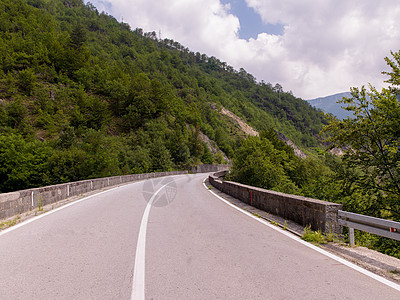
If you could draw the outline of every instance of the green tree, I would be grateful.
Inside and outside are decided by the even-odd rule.
[[[263,188],[276,190],[281,192],[292,193],[298,192],[298,188],[291,181],[285,172],[284,165],[288,158],[287,154],[283,151],[275,149],[273,143],[266,138],[254,137],[248,137],[236,151],[233,161],[233,167],[231,177],[234,180],[246,184],[256,186]]]
[[[74,27],[72,32],[70,36],[71,39],[70,44],[71,47],[77,49],[81,48],[82,46],[86,41],[87,40],[86,31],[82,24],[76,24]]]
[[[47,161],[51,153],[51,150],[46,143],[41,142],[37,140],[33,141],[26,141],[21,135],[1,133],[0,136],[0,192],[5,192],[25,189],[43,184],[43,176],[45,176],[47,169]]]
[[[342,121],[338,120],[332,120],[325,130],[330,136],[328,140],[332,147],[341,147],[347,149],[343,158],[344,163],[351,168],[358,169],[357,175],[353,179],[360,187],[375,193],[378,210],[376,214],[400,219],[400,114],[399,91],[400,76],[399,69],[400,55],[396,53],[393,60],[385,58],[393,72],[386,73],[392,77],[387,81],[393,85],[379,92],[370,85],[368,90],[364,87],[351,89],[351,98],[342,98],[341,102],[347,105],[346,109],[353,112],[355,118],[348,118]]]
[[[34,73],[34,70],[30,69],[24,69],[26,70],[21,70],[18,75],[19,81],[20,86],[23,92],[24,92],[29,96],[30,96],[32,92],[36,81],[36,77]]]
[[[21,128],[23,125],[23,121],[26,116],[27,112],[26,108],[23,104],[22,99],[18,97],[19,98],[15,99],[6,106],[6,111],[8,115],[8,125],[13,128]]]
[[[158,138],[152,142],[150,146],[150,154],[152,161],[152,170],[156,172],[169,171],[173,170],[172,169],[172,164],[171,157],[170,153],[161,139]]]
[[[201,161],[205,164],[212,164],[214,160],[213,156],[207,144],[203,143],[204,151],[203,156],[202,154]]]

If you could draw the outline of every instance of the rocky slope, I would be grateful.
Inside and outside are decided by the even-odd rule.
[[[242,132],[243,132],[247,135],[252,136],[258,136],[259,132],[257,131],[236,115],[230,111],[225,108],[220,109],[221,114],[226,116],[230,118],[234,122],[238,125]],[[295,155],[301,158],[305,158],[308,156],[300,149],[289,139],[282,133],[278,131],[278,135],[279,139],[283,141],[288,145],[294,149]]]

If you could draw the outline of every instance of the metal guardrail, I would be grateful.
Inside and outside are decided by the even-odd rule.
[[[400,241],[400,222],[398,222],[367,216],[338,210],[338,221],[340,225],[345,226],[349,228],[349,235],[350,245],[354,247],[354,229],[360,230],[381,236]]]

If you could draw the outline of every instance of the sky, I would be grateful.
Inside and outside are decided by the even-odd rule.
[[[397,22],[400,18],[400,1],[390,0],[254,0],[90,0],[100,12],[104,11],[113,16],[118,20],[129,24],[132,29],[141,28],[146,32],[156,31],[163,38],[173,39],[194,52],[203,53],[210,57],[214,56],[238,70],[242,67],[259,81],[282,84],[284,91],[292,91],[295,96],[305,99],[311,99],[348,91],[353,87],[371,84],[379,89],[385,86],[386,75],[382,75],[382,71],[388,70],[384,57],[391,57],[390,51],[400,51],[400,27]]]

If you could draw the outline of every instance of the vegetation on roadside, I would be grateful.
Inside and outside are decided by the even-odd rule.
[[[20,222],[21,217],[22,216],[18,215],[16,216],[12,219],[0,222],[0,230],[6,229],[15,225]]]
[[[320,231],[313,231],[309,228],[311,227],[306,227],[301,238],[306,241],[312,243],[316,245],[324,244],[332,242],[339,242],[339,240],[333,233],[325,234]]]
[[[322,132],[330,149],[336,147],[345,151],[343,156],[335,156],[326,151],[320,151],[316,157],[301,159],[295,156],[293,150],[278,139],[276,133],[271,129],[262,133],[257,137],[249,138],[241,143],[234,156],[230,179],[246,184],[287,193],[300,195],[343,204],[344,210],[376,217],[400,221],[400,64],[400,52],[392,53],[392,58],[385,59],[392,71],[384,73],[389,75],[389,87],[379,92],[373,87],[351,88],[351,98],[345,98],[341,101],[347,110],[353,112],[353,117],[342,120],[332,119]],[[357,232],[356,239],[358,244],[376,249],[387,254],[400,258],[400,242],[362,232]],[[312,237],[318,239],[318,234],[313,233]],[[306,237],[310,232],[306,231]]]

